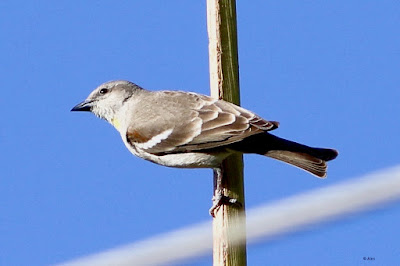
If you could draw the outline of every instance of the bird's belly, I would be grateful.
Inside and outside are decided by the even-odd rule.
[[[185,168],[215,168],[219,167],[223,159],[225,159],[229,154],[228,152],[220,153],[199,153],[195,152],[181,153],[160,155],[156,155],[142,152],[138,150],[129,149],[131,152],[137,156],[152,162],[158,164],[170,167]]]
[[[156,156],[149,159],[154,162],[165,166],[183,168],[214,168],[219,167],[222,161],[226,156],[223,154],[194,153],[193,153],[182,153],[178,154],[169,154],[160,156]]]

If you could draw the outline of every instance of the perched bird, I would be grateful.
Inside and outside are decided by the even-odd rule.
[[[89,111],[111,123],[120,133],[123,141],[130,152],[139,157],[164,166],[184,168],[211,168],[218,169],[225,158],[234,153],[255,153],[276,159],[298,167],[318,177],[322,178],[326,176],[327,161],[334,159],[338,154],[336,150],[310,147],[274,136],[268,132],[280,126],[278,122],[265,120],[252,112],[229,102],[194,93],[178,91],[148,91],[129,81],[118,80],[105,83],[101,85],[92,92],[85,101],[75,106],[71,111]]]

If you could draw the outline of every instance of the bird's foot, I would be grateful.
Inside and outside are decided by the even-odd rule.
[[[238,199],[231,198],[227,196],[226,196],[220,191],[216,190],[215,193],[215,194],[212,199],[213,204],[209,211],[210,215],[214,218],[215,218],[215,212],[223,205],[233,205],[241,209],[242,205],[238,200]]]

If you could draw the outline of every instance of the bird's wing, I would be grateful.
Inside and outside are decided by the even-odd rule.
[[[145,124],[133,123],[128,129],[126,134],[127,142],[139,149],[143,150],[149,153],[156,154],[175,153],[211,149],[237,142],[249,136],[265,131],[273,130],[279,126],[279,122],[268,121],[247,110],[235,105],[221,100],[217,100],[207,96],[192,93],[178,92],[163,92],[166,96],[158,99],[159,106],[155,108],[149,116]]]

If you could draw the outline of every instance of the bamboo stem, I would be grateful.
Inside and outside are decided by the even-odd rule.
[[[236,4],[234,0],[207,0],[207,17],[209,44],[210,84],[211,92],[211,96],[238,104],[240,103],[239,82],[238,56],[237,41]],[[215,211],[215,217],[213,221],[213,261],[214,265],[246,265],[246,243],[234,244],[230,236],[230,232],[235,231],[245,235],[245,221],[244,208],[245,204],[243,174],[243,159],[241,155],[234,155],[227,158],[223,163],[222,168],[221,187],[217,187],[217,174],[214,175],[214,193],[216,193],[217,189],[221,189],[223,195],[233,199],[237,199],[241,206],[233,205],[223,205]]]

